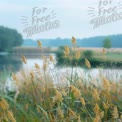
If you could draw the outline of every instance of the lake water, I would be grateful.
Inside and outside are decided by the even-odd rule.
[[[32,54],[30,55],[26,54],[27,62],[27,64],[24,64],[21,60],[21,56],[12,55],[0,56],[0,72],[4,72],[3,71],[7,72],[12,71],[16,73],[20,71],[22,69],[26,70],[30,70],[34,68],[35,63],[39,64],[41,68],[43,64],[43,62],[42,57],[45,56],[47,58],[49,58],[50,54],[32,55]],[[111,68],[103,69],[95,69],[97,68],[90,69],[86,69],[79,67],[74,67],[73,70],[73,75],[77,75],[81,77],[81,78],[86,80],[87,81],[93,81],[97,83],[99,80],[102,73],[102,76],[107,78],[108,79],[112,81],[119,82],[117,81],[122,81],[122,69],[109,69]],[[68,83],[67,79],[67,75],[69,78],[71,75],[72,70],[71,67],[66,67],[64,66],[60,67],[56,65],[56,56],[53,54],[52,54],[55,60],[55,64],[50,63],[47,70],[47,73],[51,75],[52,78],[55,83],[62,83],[60,84]],[[9,84],[11,83],[6,83]],[[9,76],[8,77],[9,79]]]

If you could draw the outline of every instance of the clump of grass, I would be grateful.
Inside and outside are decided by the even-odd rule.
[[[9,105],[7,101],[6,100],[2,98],[0,101],[0,121],[3,122],[16,122],[16,118],[15,120],[13,113],[9,108]]]
[[[34,69],[27,71],[21,71],[21,72],[17,74],[13,74],[12,77],[14,80],[16,84],[17,90],[15,94],[13,99],[16,104],[16,106],[13,106],[10,104],[13,113],[15,117],[17,122],[73,122],[93,122],[122,121],[122,81],[118,82],[117,81],[115,82],[109,81],[104,77],[103,77],[101,73],[100,81],[100,83],[96,84],[95,81],[90,81],[86,82],[82,77],[83,76],[77,76],[73,75],[74,70],[73,63],[73,59],[76,58],[78,59],[81,56],[79,52],[72,52],[74,49],[77,43],[75,38],[73,36],[72,41],[72,51],[67,45],[64,49],[64,53],[65,57],[69,57],[72,65],[72,69],[71,76],[67,76],[69,83],[68,85],[64,85],[63,87],[59,85],[55,85],[53,79],[47,71],[49,63],[54,63],[53,57],[51,56],[50,55],[49,59],[44,58],[43,61],[43,65],[42,67],[37,64],[35,64]],[[87,58],[83,60],[85,61],[86,67],[91,68],[91,66],[90,62]],[[27,63],[26,57],[22,55],[22,59],[25,64]],[[25,111],[26,114],[23,114],[22,111]],[[2,107],[0,103],[0,111]],[[40,47],[41,42],[38,42]],[[17,106],[19,106],[19,109],[16,107]]]

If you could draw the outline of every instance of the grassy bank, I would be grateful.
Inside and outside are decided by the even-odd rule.
[[[94,67],[108,67],[121,68],[122,66],[122,50],[118,49],[119,50],[115,49],[112,49],[112,51],[110,50],[105,50],[105,51],[104,53],[102,48],[100,49],[91,48],[89,49],[85,49],[79,48],[81,49],[75,48],[76,49],[70,48],[70,53],[72,53],[68,56],[66,57],[64,53],[64,48],[59,48],[59,50],[55,52],[57,57],[58,65],[67,65],[71,66],[71,65],[84,67],[85,65],[85,60],[83,59],[87,58],[90,62],[93,68]],[[76,53],[80,52],[80,56],[81,57],[77,58]],[[72,55],[73,55],[73,57],[69,56]]]
[[[39,47],[15,47],[14,49],[13,47],[12,53],[19,55],[24,54],[35,54],[36,55],[42,53],[51,53],[55,51],[56,50],[58,49],[56,48],[44,47],[40,49]]]

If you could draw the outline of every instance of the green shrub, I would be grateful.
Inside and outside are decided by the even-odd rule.
[[[93,54],[93,51],[89,50],[87,50],[83,52],[84,59],[85,58],[89,59],[92,58]]]

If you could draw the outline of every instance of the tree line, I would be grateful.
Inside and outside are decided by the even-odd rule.
[[[0,26],[0,52],[5,51],[11,51],[13,47],[22,45],[23,41],[22,35],[21,34],[16,31],[18,30],[8,28],[3,26]]]

